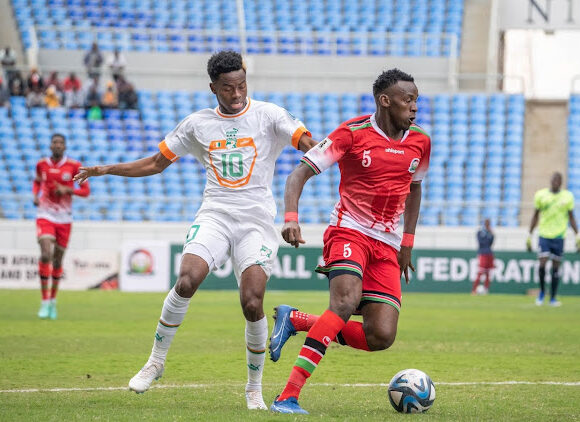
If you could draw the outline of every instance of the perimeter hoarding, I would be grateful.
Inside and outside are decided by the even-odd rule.
[[[475,252],[462,250],[430,250],[414,249],[413,254],[413,262],[417,271],[412,276],[411,284],[403,285],[403,291],[414,292],[470,292],[472,282],[477,272],[477,258]],[[325,277],[314,272],[316,265],[322,262],[321,249],[305,247],[295,248],[281,247],[268,286],[269,290],[327,290],[328,284]],[[491,293],[503,293],[524,294],[530,289],[538,288],[538,265],[535,253],[521,252],[496,252],[495,267],[492,277]],[[580,254],[566,254],[560,273],[561,277],[559,293],[563,295],[580,295]],[[208,276],[201,289],[236,289],[237,284],[229,261],[224,266]],[[171,244],[171,273],[170,286],[174,285],[177,279],[182,248],[181,244]],[[546,281],[550,282],[550,272],[548,268]]]

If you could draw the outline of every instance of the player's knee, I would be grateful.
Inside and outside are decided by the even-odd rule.
[[[256,296],[250,296],[244,298],[242,302],[242,310],[244,315],[246,319],[250,321],[254,321],[258,320],[263,313],[263,303],[260,297]]]
[[[385,328],[381,329],[375,330],[371,333],[366,335],[367,341],[368,346],[371,351],[378,351],[388,349],[394,343],[396,335],[396,331],[392,331],[388,329]]]
[[[179,276],[175,286],[175,290],[179,296],[187,298],[191,298],[199,286],[199,284],[193,275],[186,273],[181,273]]]
[[[43,264],[46,264],[51,263],[52,259],[53,258],[51,253],[48,251],[41,251],[40,260]]]

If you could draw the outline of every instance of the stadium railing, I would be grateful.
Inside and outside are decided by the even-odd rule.
[[[33,50],[40,48],[51,48],[88,49],[93,41],[97,42],[102,50],[108,51],[118,48],[124,51],[195,52],[212,52],[216,50],[227,48],[250,54],[344,55],[373,55],[457,57],[459,40],[455,33],[412,33],[333,31],[277,31],[247,30],[243,32],[233,30],[136,28],[90,27],[31,26],[27,36],[29,48]]]

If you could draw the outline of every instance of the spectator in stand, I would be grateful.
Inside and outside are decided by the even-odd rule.
[[[28,107],[42,107],[45,105],[44,100],[44,82],[42,78],[38,72],[36,68],[32,68],[30,73],[27,79],[27,86],[26,103]]]
[[[4,70],[7,81],[9,82],[17,72],[16,67],[16,54],[12,48],[7,45],[4,49],[0,51],[0,62]]]
[[[138,100],[137,95],[134,88],[132,84],[128,82],[125,78],[121,76],[117,85],[119,105],[119,108],[124,109],[136,109]]]
[[[53,85],[58,93],[61,95],[63,91],[63,86],[58,76],[58,72],[54,71],[52,72],[51,72],[49,77],[46,81],[46,86],[48,86]]]
[[[44,102],[47,108],[57,108],[61,106],[59,93],[54,85],[49,85],[47,89],[46,90],[44,98]]]
[[[84,63],[86,67],[89,78],[94,79],[99,79],[101,72],[101,67],[103,63],[103,58],[97,43],[93,42],[90,50],[86,54],[84,58]]]
[[[10,107],[10,93],[2,77],[0,75],[0,107]]]
[[[81,88],[81,84],[80,80],[76,77],[75,73],[71,73],[64,81],[63,85],[65,100],[65,106],[71,108],[76,108],[84,106],[84,97]]]
[[[113,53],[108,60],[108,65],[110,69],[113,78],[116,83],[118,81],[119,77],[123,76],[124,71],[126,64],[125,58],[118,49],[115,49]]]
[[[85,101],[85,106],[88,110],[89,109],[96,106],[99,107],[100,105],[100,98],[101,96],[98,90],[98,88],[96,84],[91,84],[88,89]]]
[[[27,82],[27,93],[33,91],[37,93],[43,94],[45,89],[45,84],[43,79],[40,74],[36,68],[31,68],[30,74],[28,75]]]
[[[22,76],[21,72],[17,71],[12,77],[13,78],[8,78],[8,89],[11,96],[24,96],[26,95],[25,91],[25,87],[24,80]]]
[[[118,99],[117,94],[114,83],[112,81],[108,81],[106,89],[101,98],[101,107],[106,108],[113,109],[118,107]]]

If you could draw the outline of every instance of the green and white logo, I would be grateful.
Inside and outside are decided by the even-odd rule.
[[[236,128],[234,128],[226,132],[226,149],[232,149],[236,148],[237,144],[237,134],[239,130]]]

